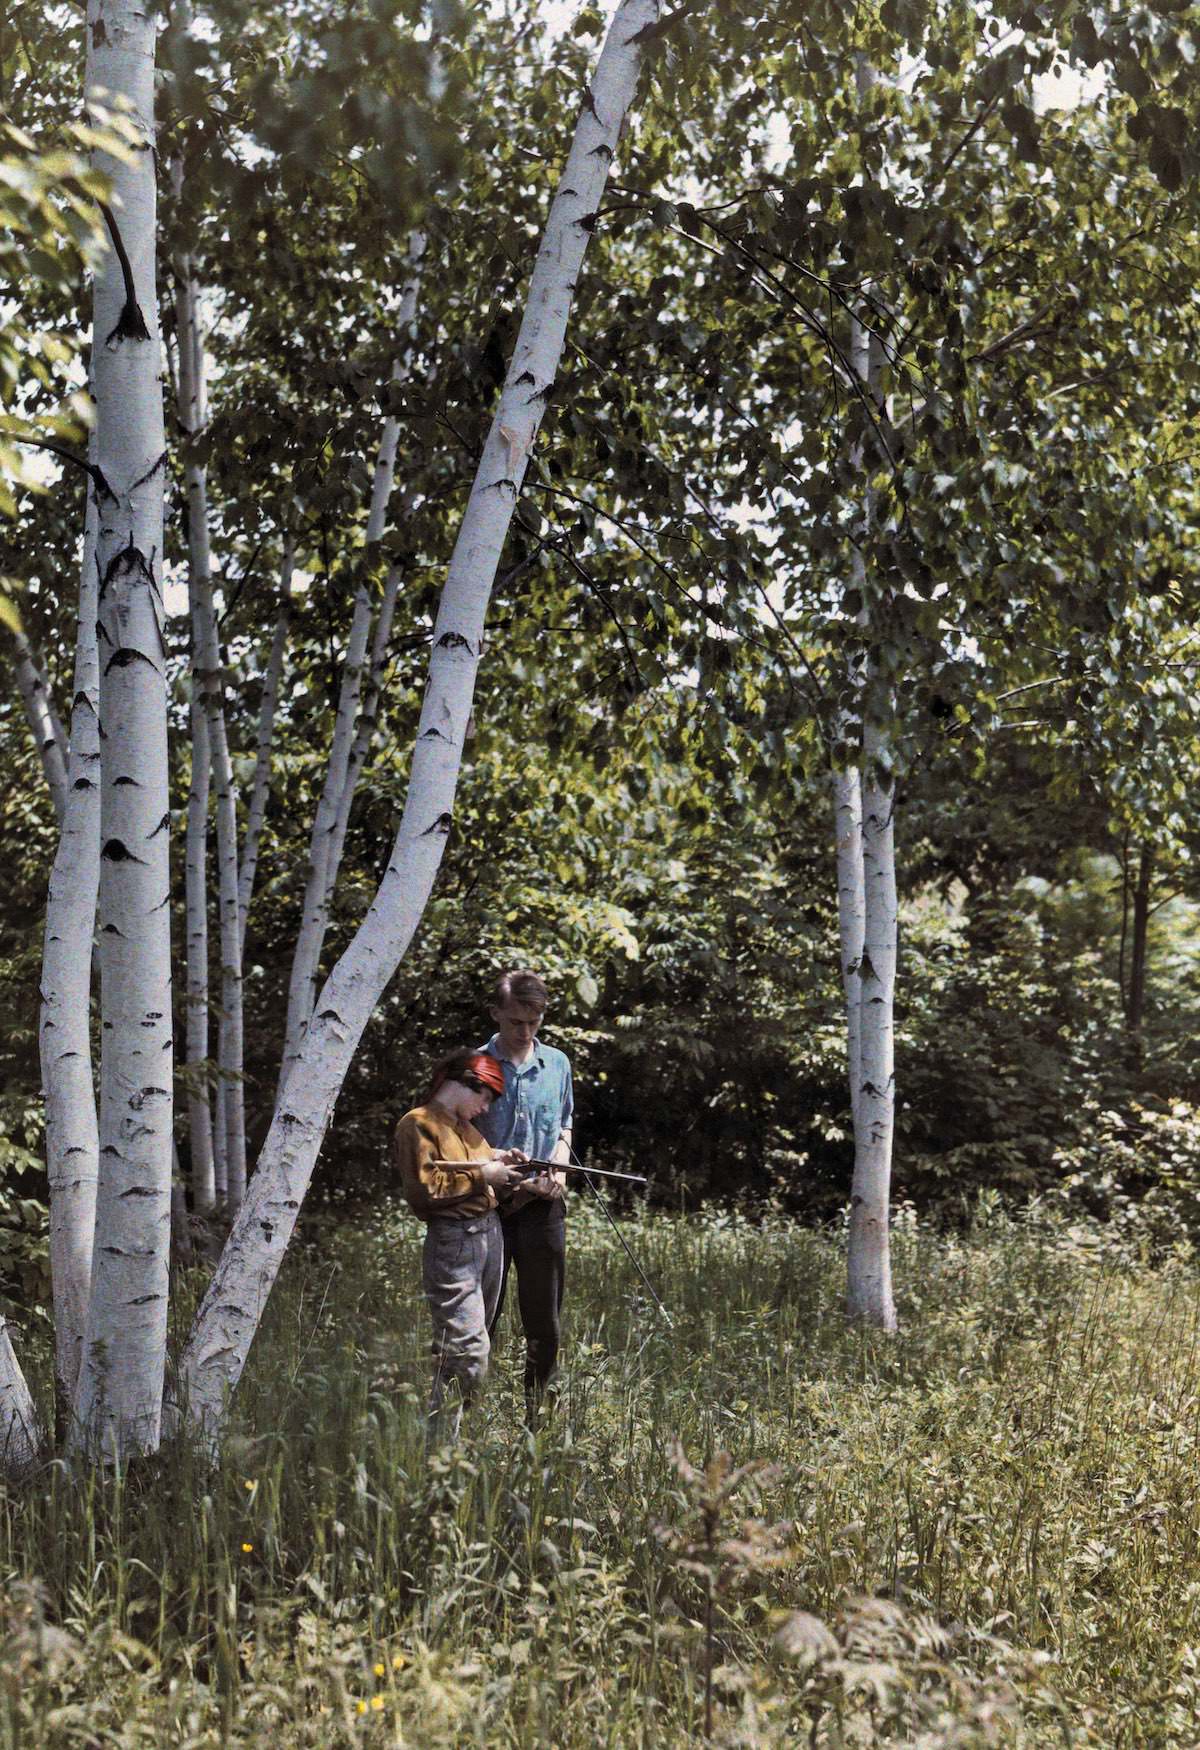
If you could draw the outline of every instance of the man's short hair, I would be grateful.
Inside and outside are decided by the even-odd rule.
[[[529,970],[511,969],[500,974],[495,983],[493,994],[494,1006],[499,1007],[510,1001],[545,1011],[548,1003],[548,992],[544,981],[535,973]]]

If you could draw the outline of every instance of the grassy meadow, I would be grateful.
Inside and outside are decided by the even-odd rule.
[[[49,1467],[32,1489],[0,1495],[0,1744],[7,1746],[411,1745],[682,1746],[704,1738],[741,1745],[1194,1745],[1200,1741],[1199,1283],[1189,1256],[1145,1257],[1104,1232],[985,1208],[961,1236],[938,1236],[901,1217],[894,1248],[903,1330],[890,1340],[844,1324],[840,1236],[716,1213],[631,1218],[623,1227],[673,1315],[664,1325],[597,1210],[576,1199],[570,1218],[568,1363],[560,1412],[534,1439],[525,1434],[512,1318],[484,1406],[456,1454],[425,1460],[421,1421],[427,1336],[416,1222],[393,1206],[366,1223],[310,1223],[273,1297],[216,1474],[184,1448],[118,1480]]]

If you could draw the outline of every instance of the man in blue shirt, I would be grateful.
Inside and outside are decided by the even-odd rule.
[[[547,1003],[547,988],[537,973],[510,970],[496,981],[491,1012],[497,1031],[482,1048],[501,1061],[506,1089],[477,1121],[477,1128],[494,1147],[519,1149],[532,1159],[569,1162],[573,1122],[573,1092],[570,1062],[564,1053],[540,1043],[537,1037]],[[501,1313],[510,1268],[516,1269],[519,1312],[526,1340],[525,1392],[528,1417],[532,1425],[539,1403],[556,1373],[565,1272],[564,1175],[546,1172],[520,1186],[500,1207],[504,1246],[502,1283],[492,1331]]]

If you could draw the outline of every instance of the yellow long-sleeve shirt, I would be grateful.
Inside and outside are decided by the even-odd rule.
[[[392,1142],[392,1156],[404,1194],[415,1214],[427,1221],[433,1214],[467,1219],[496,1208],[496,1196],[483,1179],[481,1165],[492,1158],[492,1148],[470,1122],[456,1120],[449,1112],[433,1101],[406,1113],[397,1123]],[[438,1160],[464,1163],[460,1167],[436,1167],[431,1164]]]

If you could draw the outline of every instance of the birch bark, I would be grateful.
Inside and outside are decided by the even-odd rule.
[[[47,678],[26,636],[20,632],[13,633],[16,678],[26,717],[50,793],[58,826],[62,829],[67,797],[67,743],[61,722],[58,718]]]
[[[354,796],[376,729],[388,645],[401,579],[400,568],[393,566],[388,571],[373,639],[371,659],[354,742],[349,755],[346,777],[331,838],[327,861],[327,906],[331,903],[339,872]]]
[[[183,256],[177,264],[176,324],[179,341],[179,414],[189,447],[183,468],[188,516],[189,590],[192,617],[194,679],[206,714],[215,801],[218,877],[218,909],[221,962],[221,1012],[218,1030],[218,1074],[221,1092],[217,1108],[223,1146],[226,1209],[234,1214],[244,1198],[246,1175],[243,1075],[243,991],[239,897],[236,795],[225,722],[220,650],[213,599],[209,535],[206,467],[195,458],[194,441],[203,431],[207,417],[202,335],[199,321],[197,288],[189,260]]]
[[[43,1442],[43,1435],[29,1389],[13,1349],[7,1323],[0,1314],[0,1474],[11,1480],[18,1480],[38,1459]]]
[[[285,1087],[311,1020],[332,891],[337,871],[331,857],[340,815],[349,811],[356,779],[352,756],[372,611],[371,587],[376,551],[385,531],[388,505],[394,482],[399,421],[390,415],[385,421],[378,450],[364,542],[364,553],[344,662],[333,740],[323,791],[312,830],[303,913],[292,964],[279,1094]],[[393,365],[392,383],[404,381],[411,368],[413,333],[425,239],[422,233],[414,233],[409,242],[409,272],[401,297],[397,322],[408,343]]]
[[[82,558],[67,796],[61,834],[50,878],[43,949],[39,1043],[45,1104],[51,1271],[55,1317],[55,1386],[60,1420],[73,1404],[79,1375],[91,1279],[99,1149],[90,1024],[93,955],[100,862],[101,796],[97,630],[98,584],[96,565],[97,505],[89,487]]]
[[[238,874],[239,940],[243,956],[249,909],[254,890],[260,841],[270,787],[273,732],[290,623],[292,582],[294,567],[294,537],[289,531],[284,537],[280,587],[280,603],[264,683],[256,741],[256,760]]]
[[[890,1259],[890,1191],[894,1121],[894,991],[897,959],[898,919],[894,840],[895,785],[889,731],[895,708],[894,686],[869,656],[861,673],[862,768],[860,773],[863,934],[857,980],[858,998],[858,1067],[857,1091],[852,1098],[855,1144],[848,1251],[847,1309],[850,1317],[889,1331],[896,1329]],[[851,354],[876,418],[887,419],[881,387],[884,362],[879,342],[855,323]],[[868,639],[879,634],[880,622],[886,615],[887,600],[877,600],[871,609],[864,603],[862,620]],[[864,494],[865,533],[869,535],[877,513],[869,487]],[[857,575],[865,594],[865,565],[860,559]]]
[[[211,1103],[209,1093],[208,936],[207,917],[207,829],[210,783],[210,752],[207,715],[203,704],[194,690],[190,710],[191,768],[185,850],[185,912],[187,991],[186,1051],[188,1070],[190,1169],[193,1209],[200,1215],[212,1214],[216,1200]]]
[[[166,671],[161,598],[164,442],[156,288],[156,204],[153,107],[155,18],[135,0],[88,0],[86,102],[120,100],[145,143],[129,163],[102,160],[113,187],[115,213],[105,212],[111,242],[95,274],[92,368],[96,406],[98,637],[100,667],[101,867],[99,891],[102,1021],[99,1181],[90,1301],[76,1406],[78,1435],[93,1451],[112,1457],[158,1446],[166,1345],[172,1141],[172,1068]]]
[[[863,945],[859,977],[861,1013],[860,1068],[848,1255],[848,1310],[851,1317],[889,1331],[896,1328],[890,1261],[890,1187],[894,1117],[894,993],[897,951],[897,900],[894,851],[894,785],[885,733],[879,724],[869,719],[864,728],[862,799],[862,852],[865,907]]]
[[[865,904],[862,826],[862,794],[858,763],[834,771],[833,779],[840,958],[847,1028],[847,1060],[852,1123],[857,1133],[861,1071],[861,970],[865,925]]]
[[[340,1086],[372,1009],[393,974],[419,922],[438,869],[452,821],[452,811],[491,590],[529,459],[560,361],[574,289],[628,108],[634,98],[641,59],[640,35],[658,20],[661,0],[623,0],[615,13],[579,118],[564,174],[550,210],[513,356],[456,541],[434,630],[426,692],[414,751],[407,800],[385,876],[367,916],[323,988],[296,1065],[277,1109],[245,1203],[231,1234],[181,1361],[182,1394],[190,1420],[213,1434],[238,1378],[292,1231]]]

